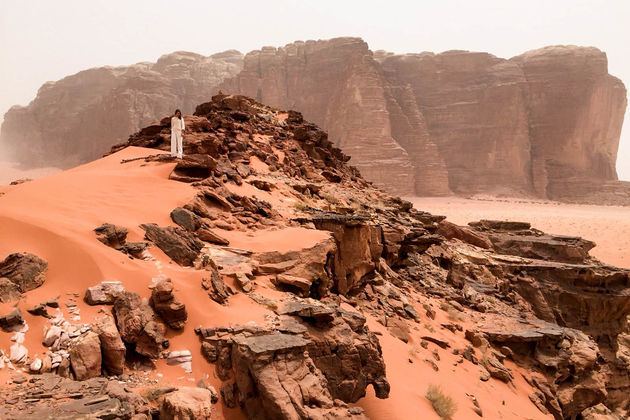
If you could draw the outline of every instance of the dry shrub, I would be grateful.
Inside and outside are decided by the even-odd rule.
[[[430,385],[427,390],[425,396],[431,403],[434,409],[439,416],[443,419],[451,419],[455,413],[457,409],[456,404],[452,398],[443,394],[439,386],[435,385]]]

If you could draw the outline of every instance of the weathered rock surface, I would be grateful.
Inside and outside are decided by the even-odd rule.
[[[126,349],[116,325],[115,321],[111,316],[107,316],[106,318],[94,326],[94,330],[98,335],[100,342],[102,358],[102,366],[109,374],[116,375],[122,374],[124,370]]]
[[[530,148],[533,186],[540,195],[556,199],[572,200],[594,188],[596,184],[617,179],[615,167],[618,144],[627,101],[626,89],[620,80],[608,74],[607,54],[595,48],[583,48],[571,46],[553,46],[527,52],[510,60],[521,68],[527,82],[527,89],[524,93],[529,115],[529,125],[533,128],[530,135]]]
[[[123,419],[146,420],[151,418],[151,408],[147,400],[125,386],[119,384],[117,380],[109,380],[103,377],[93,378],[83,381],[76,381],[49,373],[44,373],[40,375],[33,375],[30,380],[14,387],[3,387],[0,397],[0,417],[8,420],[31,419],[43,419],[47,420],[62,419],[94,418],[105,419]]]
[[[210,420],[212,412],[211,401],[211,393],[208,389],[188,387],[183,387],[162,397],[160,401],[160,419],[169,420]]]
[[[113,304],[118,296],[119,296],[125,291],[124,287],[120,281],[103,281],[97,285],[88,287],[84,296],[84,301],[90,305],[96,305]]]
[[[181,228],[169,226],[164,228],[152,223],[148,224],[142,224],[141,228],[145,230],[146,238],[156,244],[163,252],[180,265],[191,266],[198,256],[203,244],[200,240]]]
[[[157,280],[153,285],[150,302],[152,307],[156,311],[169,327],[176,329],[182,329],[184,326],[187,319],[187,314],[185,305],[173,294],[173,286],[171,280],[167,278],[162,278]]]
[[[12,331],[16,327],[21,326],[24,322],[20,308],[16,308],[7,314],[0,317],[0,328],[6,331]]]
[[[580,200],[580,194],[595,192],[600,185],[616,180],[615,160],[626,101],[625,87],[619,80],[608,74],[606,54],[594,48],[568,47],[548,47],[506,60],[486,53],[462,51],[397,55],[380,52],[372,53],[359,38],[339,38],[327,41],[296,42],[277,49],[267,48],[246,54],[242,72],[222,84],[222,90],[248,95],[270,105],[296,109],[329,131],[336,144],[353,157],[353,162],[368,179],[402,195],[429,195],[489,193],[520,193],[555,199]],[[624,194],[608,194],[607,201],[628,200],[627,187],[617,184]],[[568,154],[567,144],[576,144]]]
[[[129,292],[123,292],[116,300],[114,304],[113,310],[120,335],[123,341],[129,344],[135,344],[135,351],[140,354],[152,358],[157,358],[164,347],[166,327],[158,317],[149,304],[141,300],[137,294]]]
[[[288,328],[287,318],[279,326],[286,332],[251,325],[231,328],[201,329],[197,330],[202,342],[202,352],[209,361],[216,364],[219,377],[226,379],[234,374],[234,383],[226,384],[222,389],[223,398],[228,406],[240,404],[249,417],[260,419],[304,419],[319,415],[323,418],[365,418],[360,408],[349,408],[339,401],[355,402],[364,395],[368,384],[373,384],[378,398],[387,398],[390,386],[385,378],[385,369],[378,340],[364,325],[365,321],[359,314],[347,312],[333,306],[327,306],[313,300],[295,301],[290,301],[280,313],[289,314],[295,325]],[[309,328],[313,328],[312,334],[308,333]]]
[[[0,264],[0,283],[1,287],[0,291],[4,292],[0,297],[0,301],[7,302],[14,299],[19,296],[19,293],[23,293],[41,286],[45,280],[45,273],[48,264],[45,261],[33,254],[27,253],[16,253],[8,255]],[[14,286],[10,285],[7,280],[11,282]]]
[[[69,353],[72,369],[77,380],[83,380],[100,376],[101,372],[101,364],[102,360],[101,353],[101,345],[99,335],[91,331],[78,337],[71,342],[69,349]]]
[[[10,109],[5,116],[0,135],[0,141],[11,155],[11,159],[30,167],[41,166],[70,167],[98,158],[114,144],[125,139],[129,134],[152,122],[172,113],[177,108],[189,113],[199,104],[216,92],[216,86],[226,78],[234,75],[242,68],[243,55],[231,49],[208,57],[188,52],[176,52],[160,57],[156,63],[145,62],[123,67],[105,67],[89,69],[55,82],[48,82],[41,87],[34,101],[26,107],[16,106]],[[58,125],[61,115],[51,111],[63,108],[68,124]]]

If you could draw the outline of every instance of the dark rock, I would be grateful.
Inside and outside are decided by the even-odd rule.
[[[41,286],[45,280],[45,272],[47,268],[47,263],[36,255],[28,253],[14,253],[6,257],[4,261],[0,262],[0,278],[7,278],[17,286],[19,290],[23,293]],[[9,295],[14,296],[14,290]],[[2,301],[9,301],[2,298]]]
[[[113,225],[114,224],[105,223],[99,227],[94,229],[97,235],[98,240],[106,245],[111,247],[115,249],[121,249],[125,243],[128,232],[126,228]]]
[[[126,343],[135,344],[135,351],[140,354],[152,358],[157,358],[162,350],[165,339],[164,335],[166,329],[164,325],[149,305],[143,302],[137,294],[129,292],[123,292],[116,300],[113,307],[113,310],[121,337]]]
[[[203,243],[190,233],[180,228],[170,226],[168,227],[160,227],[155,224],[142,224],[140,227],[145,231],[147,239],[153,242],[166,254],[177,263],[184,266],[192,266],[195,260],[203,247]]]
[[[199,217],[192,212],[184,208],[178,207],[171,212],[170,216],[173,221],[180,226],[190,232],[195,232],[201,225]]]
[[[6,331],[11,331],[16,327],[22,325],[24,322],[20,308],[15,308],[9,313],[1,317],[0,318],[0,328]]]

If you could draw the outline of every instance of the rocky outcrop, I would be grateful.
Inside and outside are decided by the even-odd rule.
[[[144,258],[144,251],[150,244],[147,242],[126,242],[128,231],[126,228],[107,223],[105,223],[94,230],[99,241],[108,246],[120,251],[136,258]]]
[[[116,319],[116,323],[121,337],[124,342],[135,346],[135,351],[139,354],[152,358],[158,358],[161,352],[164,348],[166,327],[158,317],[146,301],[142,301],[137,294],[129,292],[123,292],[116,300],[113,307],[113,311]]]
[[[366,385],[373,384],[378,398],[386,398],[389,393],[389,384],[385,378],[385,369],[378,340],[365,326],[365,320],[360,314],[347,312],[333,306],[327,306],[315,301],[289,301],[285,309],[280,311],[292,321],[280,320],[278,328],[266,328],[250,326],[196,330],[202,341],[202,352],[208,361],[217,364],[217,372],[222,379],[234,378],[234,382],[227,383],[221,390],[227,406],[240,405],[250,418],[263,419],[351,418],[364,419],[361,408],[350,408],[342,402],[355,402],[365,394]],[[312,334],[307,332],[312,328]]]
[[[299,111],[328,131],[333,142],[353,158],[352,163],[371,181],[401,195],[435,195],[488,193],[527,195],[569,201],[585,201],[618,204],[630,203],[630,186],[616,181],[615,161],[626,104],[626,89],[621,81],[608,74],[606,53],[594,48],[567,46],[545,47],[507,60],[482,52],[454,51],[397,55],[380,51],[372,52],[360,38],[339,38],[323,41],[300,41],[278,48],[266,47],[243,56],[233,51],[207,57],[180,52],[161,57],[156,64],[142,63],[130,67],[92,69],[43,86],[35,100],[27,107],[14,107],[5,115],[0,141],[14,153],[14,159],[28,165],[69,166],[93,159],[140,126],[170,114],[176,106],[189,113],[193,104],[205,101],[218,90],[251,96],[266,104]],[[200,155],[180,161],[174,179],[200,180],[216,167],[217,161]],[[170,123],[168,118],[143,129],[143,135],[152,136]],[[213,125],[204,120],[186,119],[187,127],[202,123],[207,131]],[[61,111],[68,124],[56,124],[62,117]],[[70,90],[81,94],[66,95]]]
[[[83,380],[100,376],[101,372],[101,345],[99,337],[96,333],[90,331],[72,340],[70,344],[69,349],[69,355],[73,372],[77,380]]]
[[[181,228],[169,226],[165,227],[161,227],[152,223],[147,224],[142,224],[140,227],[145,230],[145,237],[152,242],[174,261],[181,265],[188,266],[192,266],[199,253],[203,246],[203,243],[193,235]]]
[[[182,329],[187,319],[187,314],[185,305],[174,295],[172,281],[168,278],[159,278],[154,284],[152,290],[150,303],[153,308],[160,316],[170,328],[177,329]]]
[[[112,316],[108,316],[103,320],[94,326],[94,330],[98,335],[101,347],[102,361],[103,368],[111,375],[119,375],[123,373],[125,361],[126,349],[116,325],[115,321]]]
[[[211,401],[211,393],[208,389],[188,387],[183,387],[162,397],[160,401],[160,407],[159,418],[166,420],[210,420],[212,412]]]
[[[98,305],[113,304],[118,297],[125,291],[124,287],[120,281],[104,281],[97,285],[88,287],[84,296],[84,301],[90,305]]]
[[[15,253],[10,255],[0,262],[0,293],[0,302],[7,302],[16,299],[23,293],[41,286],[45,280],[45,273],[48,265],[45,261],[33,254],[27,253]]]
[[[216,92],[216,86],[226,78],[233,76],[242,68],[242,53],[232,50],[206,57],[198,54],[187,52],[176,52],[160,57],[156,63],[145,62],[123,67],[105,67],[89,69],[55,82],[47,82],[39,90],[35,99],[26,107],[15,106],[6,113],[0,135],[0,141],[12,160],[19,162],[28,167],[46,166],[71,167],[100,157],[114,144],[123,140],[132,132],[173,112],[177,108],[189,113],[198,104],[205,101]],[[55,109],[64,110],[58,114]],[[62,119],[67,122],[59,124]]]
[[[142,420],[151,418],[152,409],[148,401],[139,394],[131,390],[129,386],[121,385],[117,379],[108,379],[103,377],[93,378],[83,381],[76,381],[49,373],[44,373],[40,375],[34,375],[28,380],[14,388],[8,389],[0,397],[0,417],[9,420],[14,420],[26,418],[41,419],[96,418],[104,419],[109,418]],[[26,414],[24,404],[28,404],[28,411]]]
[[[557,199],[574,200],[595,184],[618,179],[615,168],[620,133],[627,103],[626,89],[620,80],[608,74],[607,54],[595,48],[583,48],[571,46],[555,46],[527,52],[510,60],[521,68],[528,85],[524,95],[529,115],[531,166],[533,186],[539,195]]]

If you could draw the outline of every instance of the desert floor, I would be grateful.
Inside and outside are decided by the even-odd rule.
[[[630,207],[567,204],[555,202],[517,199],[491,198],[468,199],[453,197],[406,197],[418,209],[445,216],[453,223],[462,224],[483,219],[529,221],[533,227],[548,233],[581,236],[598,244],[590,253],[602,261],[619,267],[630,268]]]

